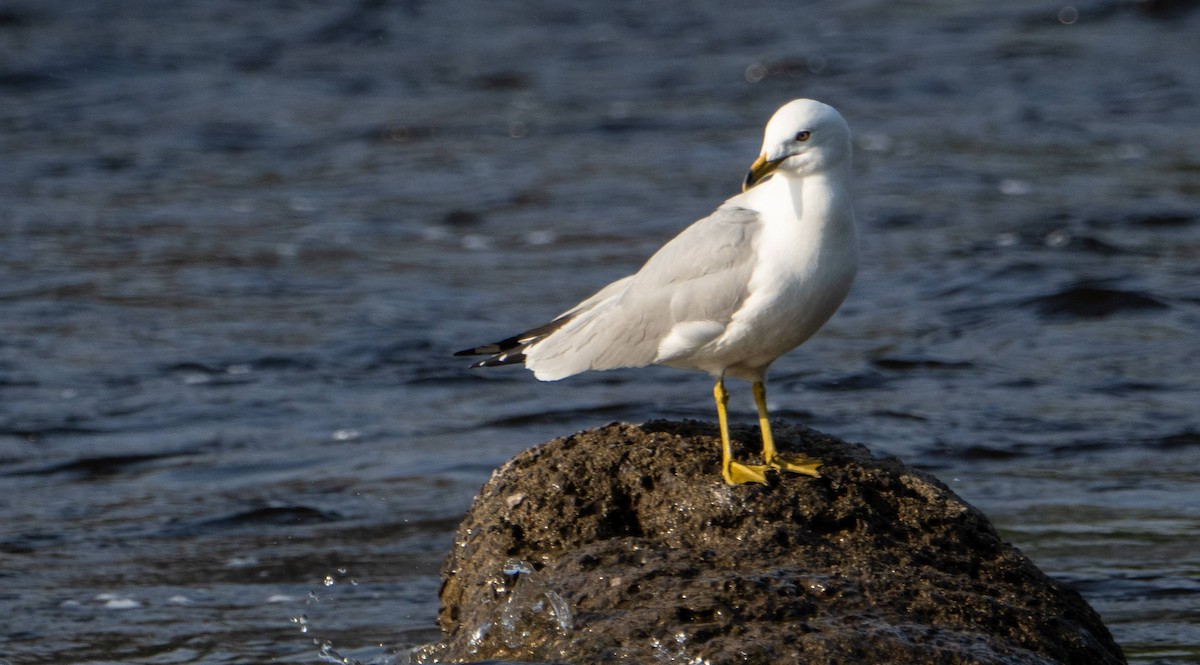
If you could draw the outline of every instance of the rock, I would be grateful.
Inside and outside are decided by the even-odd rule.
[[[1100,619],[1077,593],[1045,575],[1017,550],[1000,539],[984,515],[931,476],[893,459],[877,459],[864,447],[786,423],[775,424],[778,448],[813,455],[824,461],[821,478],[771,475],[769,485],[726,486],[719,475],[719,438],[714,425],[657,421],[643,425],[615,424],[555,440],[521,453],[495,472],[459,527],[455,545],[444,566],[439,620],[445,639],[418,651],[415,662],[466,662],[493,659],[577,663],[778,663],[1115,664],[1127,662]],[[757,449],[758,428],[734,427],[733,439]]]

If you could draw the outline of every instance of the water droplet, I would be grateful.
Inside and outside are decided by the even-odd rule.
[[[308,619],[306,615],[299,616],[290,618],[291,622],[295,624],[299,627],[302,634],[306,634],[308,631]]]
[[[1059,22],[1065,25],[1070,25],[1075,23],[1079,18],[1079,11],[1073,6],[1065,6],[1058,12],[1058,18]]]

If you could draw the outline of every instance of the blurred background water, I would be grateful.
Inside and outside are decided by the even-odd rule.
[[[805,95],[837,105],[854,129],[863,267],[851,298],[821,334],[773,368],[772,412],[929,469],[993,518],[1007,537],[1050,574],[1075,586],[1098,609],[1134,663],[1200,663],[1200,204],[1200,14],[1191,2],[971,3],[929,1],[560,3],[459,0],[80,1],[0,1],[0,663],[396,662],[402,649],[434,638],[439,566],[460,516],[491,469],[529,444],[614,420],[713,418],[708,377],[665,369],[607,372],[541,385],[522,369],[470,372],[450,352],[537,324],[637,266],[660,244],[737,190],[769,116],[782,101]],[[734,418],[752,419],[748,389],[734,385]]]

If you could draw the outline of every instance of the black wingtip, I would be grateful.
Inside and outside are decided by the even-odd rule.
[[[470,368],[475,368],[494,367],[517,364],[523,364],[526,359],[525,353],[502,353],[473,363]]]
[[[565,316],[515,336],[497,342],[463,350],[454,353],[454,357],[486,355],[491,357],[472,364],[470,368],[487,367],[523,363],[526,357],[523,352],[525,348],[533,344],[562,327],[570,320],[572,316]]]
[[[500,353],[504,350],[499,344],[488,344],[458,351],[453,354],[456,357],[483,355],[494,355]]]

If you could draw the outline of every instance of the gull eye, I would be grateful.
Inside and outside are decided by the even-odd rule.
[[[808,140],[811,136],[811,132],[808,130],[802,130],[794,136],[795,141],[800,142],[804,142]]]

